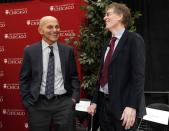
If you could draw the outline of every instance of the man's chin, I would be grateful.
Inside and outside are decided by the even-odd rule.
[[[52,44],[53,43],[57,42],[58,38],[57,40],[52,40]]]
[[[57,41],[59,37],[55,38],[52,38],[51,41],[56,42]]]

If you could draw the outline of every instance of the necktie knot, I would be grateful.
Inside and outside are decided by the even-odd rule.
[[[117,38],[116,37],[112,37],[110,41],[109,46],[112,47],[113,46],[114,47],[115,42]]]
[[[112,37],[111,40],[116,41],[117,37]]]
[[[53,46],[48,46],[51,50],[52,52],[53,50]]]
[[[53,50],[53,46],[48,46],[50,49],[50,56],[53,56],[54,55]]]

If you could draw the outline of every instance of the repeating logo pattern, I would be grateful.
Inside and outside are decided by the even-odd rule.
[[[7,39],[26,39],[27,38],[27,34],[25,33],[6,33],[8,34],[4,34],[4,38]]]
[[[0,28],[2,28],[6,26],[6,23],[1,21],[0,22]]]
[[[4,64],[22,64],[22,60],[24,59],[20,58],[4,58]]]
[[[34,26],[39,25],[39,19],[35,19],[33,20],[27,20],[26,23],[28,26]]]
[[[60,30],[60,35],[61,37],[65,37],[66,35],[66,37],[75,36],[74,30],[62,30],[61,32]]]
[[[11,90],[18,90],[19,88],[19,84],[15,83],[4,83],[3,86],[4,89]]]
[[[0,86],[2,93],[0,91],[0,105],[2,105],[0,111],[0,130],[4,130],[9,131],[12,129],[14,130],[13,126],[16,126],[17,121],[20,123],[15,130],[21,131],[20,130],[24,131],[28,130],[29,126],[25,118],[25,110],[21,108],[14,107],[10,107],[10,103],[8,103],[5,93],[13,92],[13,95],[18,95],[19,86],[18,81],[11,78],[14,76],[18,77],[19,72],[15,71],[16,74],[12,74],[11,69],[14,70],[19,69],[21,65],[23,60],[22,58],[24,49],[26,45],[40,40],[40,35],[38,36],[37,26],[39,25],[39,21],[42,16],[47,15],[45,14],[54,16],[58,18],[60,23],[63,30],[60,31],[60,37],[61,43],[64,39],[75,35],[78,29],[74,26],[69,26],[77,22],[78,18],[72,20],[72,16],[77,16],[73,13],[81,14],[80,9],[75,12],[77,6],[77,2],[72,2],[65,0],[59,0],[57,1],[43,2],[39,1],[39,6],[43,7],[38,9],[34,2],[12,3],[7,5],[0,5],[0,7],[2,10],[0,13],[3,19],[0,20],[0,60],[0,78],[3,82],[0,82]],[[20,106],[20,101],[17,101],[17,97],[11,97],[9,102],[14,102]],[[70,21],[64,21],[63,17],[67,17]],[[81,20],[81,17],[79,17],[79,25]],[[1,115],[4,120],[6,121],[1,120]],[[68,14],[73,14],[69,16]],[[24,118],[24,120],[19,118]],[[37,10],[38,12],[34,11]],[[20,54],[20,56],[17,55]],[[11,120],[12,117],[12,122]]]
[[[58,5],[50,6],[49,9],[51,12],[61,11],[72,10],[76,7],[75,6],[74,3],[69,4]]]
[[[6,9],[5,12],[6,15],[14,15],[27,14],[28,13],[28,9],[26,8],[20,8],[18,9]]]
[[[25,111],[21,109],[3,109],[2,112],[3,115],[12,116],[25,116]]]

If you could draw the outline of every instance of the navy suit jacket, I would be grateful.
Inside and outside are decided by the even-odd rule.
[[[21,95],[23,99],[23,103],[25,107],[28,107],[30,105],[34,104],[38,99],[40,93],[40,89],[42,78],[43,69],[42,58],[42,43],[40,42],[33,44],[25,48],[24,52],[23,61],[20,73],[20,87]],[[72,98],[76,99],[76,102],[78,102],[80,98],[79,97],[80,86],[78,78],[78,75],[76,67],[74,55],[73,50],[71,47],[58,43],[59,54],[61,63],[61,67],[64,83],[64,87],[67,91],[67,94],[71,96],[72,96]]]
[[[108,88],[109,92],[110,106],[112,108],[112,112],[119,120],[125,107],[131,107],[136,109],[137,115],[138,117],[142,117],[146,112],[145,110],[144,89],[145,67],[145,49],[144,42],[141,36],[136,33],[125,30],[113,54],[111,62],[109,66],[108,73]],[[99,87],[100,89],[99,78],[97,84],[93,97],[93,103],[97,103],[98,101]],[[104,55],[107,48],[108,41],[103,50],[103,56],[101,60],[100,73],[102,68],[104,60]]]

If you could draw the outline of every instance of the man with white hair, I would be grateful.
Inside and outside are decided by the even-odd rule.
[[[61,44],[58,41],[60,30],[59,22],[55,17],[51,16],[43,16],[40,20],[38,31],[41,36],[42,36],[42,40],[25,48],[24,52],[23,61],[20,73],[20,88],[21,94],[23,101],[23,103],[26,108],[28,115],[29,127],[30,131],[50,131],[51,127],[58,131],[74,131],[74,107],[75,103],[79,101],[79,94],[80,86],[75,61],[73,50],[71,47]]]

